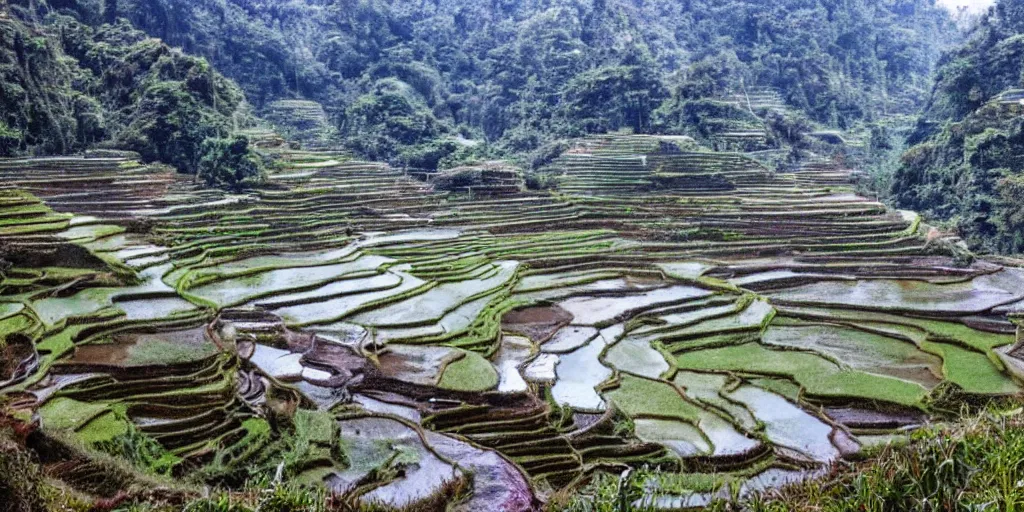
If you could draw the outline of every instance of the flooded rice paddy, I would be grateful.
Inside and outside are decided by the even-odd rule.
[[[737,481],[744,493],[806,478],[878,444],[900,440],[915,427],[938,418],[937,398],[1018,394],[1024,365],[1017,357],[1024,271],[1010,263],[967,259],[955,239],[928,239],[918,216],[889,210],[834,182],[838,167],[810,166],[778,174],[739,154],[665,153],[655,137],[589,138],[548,168],[557,190],[497,197],[442,194],[388,166],[338,160],[337,154],[283,153],[287,168],[244,197],[196,190],[189,180],[158,172],[154,191],[118,185],[118,162],[50,159],[23,172],[26,161],[0,160],[0,238],[11,247],[12,264],[0,286],[0,332],[7,341],[0,391],[52,436],[71,436],[98,453],[124,457],[116,448],[126,439],[148,438],[167,474],[230,487],[281,470],[285,478],[329,489],[353,503],[383,503],[398,507],[433,501],[463,482],[473,491],[462,510],[534,510],[558,489],[578,485],[597,471],[645,470],[653,482],[668,475],[701,474],[691,492],[652,495],[650,501],[667,510],[701,505]],[[715,172],[722,178],[708,187],[653,185],[654,161],[683,173]],[[88,200],[89,179],[103,177],[109,190],[134,206],[129,212]],[[84,180],[77,194],[41,183],[70,176]],[[129,219],[147,218],[145,230]]]

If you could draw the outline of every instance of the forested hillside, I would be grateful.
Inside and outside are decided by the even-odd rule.
[[[1024,0],[1002,0],[977,26],[966,44],[944,56],[937,72],[935,88],[916,130],[910,138],[911,147],[904,156],[893,183],[894,200],[901,206],[922,211],[933,217],[948,220],[974,245],[995,251],[1017,253],[1024,251],[1024,123],[1020,114],[1024,111],[1024,74]]]
[[[949,16],[928,0],[792,0],[765,2],[758,0],[563,0],[407,2],[360,0],[125,0],[102,2],[54,1],[51,7],[93,26],[124,18],[143,31],[187,52],[207,58],[217,70],[237,81],[260,112],[276,100],[298,98],[320,102],[350,147],[368,158],[392,158],[401,153],[405,162],[428,167],[466,146],[464,138],[489,142],[462,152],[517,153],[532,150],[554,138],[624,129],[645,133],[679,133],[694,129],[694,101],[762,87],[777,89],[786,103],[817,121],[840,129],[893,112],[912,113],[926,95],[932,66],[953,32]]]
[[[246,116],[244,93],[232,82],[215,71],[206,60],[188,55],[134,28],[124,19],[108,24],[88,25],[64,10],[55,9],[44,2],[19,2],[0,12],[0,133],[4,140],[0,153],[8,155],[24,152],[62,154],[101,146],[136,151],[147,160],[172,164],[182,172],[198,172],[205,141],[229,135]]]

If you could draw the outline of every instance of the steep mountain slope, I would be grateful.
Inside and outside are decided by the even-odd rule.
[[[0,156],[21,153],[58,154],[83,150],[97,145],[137,151],[148,161],[162,161],[189,173],[198,171],[204,140],[227,135],[244,113],[244,94],[234,83],[213,70],[206,60],[185,54],[137,30],[124,20],[111,24],[90,25],[57,8],[69,2],[18,2],[0,7],[0,127]]]
[[[1016,253],[1024,251],[1024,161],[1020,158],[1024,147],[1024,123],[1021,118],[1024,81],[1024,0],[1003,0],[982,20],[967,43],[944,57],[936,79],[935,89],[917,129],[909,140],[911,144],[894,179],[893,194],[899,206],[920,210],[934,217],[947,220],[975,245],[989,250]]]

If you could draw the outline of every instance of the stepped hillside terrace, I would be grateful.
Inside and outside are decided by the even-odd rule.
[[[1024,310],[1024,270],[1010,261],[977,259],[956,240],[927,226],[912,212],[893,211],[853,193],[849,170],[821,159],[788,172],[773,172],[744,154],[675,151],[673,138],[605,135],[582,140],[543,170],[557,185],[550,191],[516,191],[519,180],[506,169],[494,174],[500,193],[445,192],[387,165],[354,161],[342,154],[278,150],[283,165],[258,189],[235,195],[200,189],[187,177],[122,158],[0,160],[0,256],[9,262],[0,286],[0,329],[7,357],[0,363],[0,395],[19,418],[37,422],[48,439],[83,446],[89,455],[121,457],[141,473],[203,485],[235,486],[279,471],[290,480],[326,487],[354,506],[376,502],[398,507],[437,502],[460,485],[472,490],[459,510],[536,510],[554,491],[579,485],[598,472],[641,471],[652,481],[650,503],[664,510],[698,507],[714,499],[813,477],[840,460],[903,438],[917,426],[942,417],[960,401],[1019,393],[1023,368],[1019,319]],[[117,492],[87,457],[43,462],[78,490],[105,497]],[[145,457],[123,447],[145,445]]]

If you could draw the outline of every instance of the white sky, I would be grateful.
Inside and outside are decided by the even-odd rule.
[[[938,4],[954,10],[957,6],[968,6],[973,12],[982,11],[995,3],[995,0],[938,0]]]

